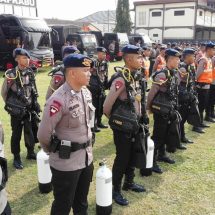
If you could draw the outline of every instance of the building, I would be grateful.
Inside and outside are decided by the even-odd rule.
[[[12,14],[25,17],[36,17],[38,16],[37,9],[37,4],[36,0],[0,0],[0,14]]]
[[[105,32],[113,32],[114,29],[116,25],[116,11],[110,10],[106,11],[100,11],[92,14],[83,18],[76,20],[76,22],[83,22],[90,23],[100,30],[100,31]]]
[[[157,41],[161,41],[165,42],[170,41],[188,41],[215,40],[215,1],[211,0],[207,1],[208,0],[143,0],[134,2],[135,20],[135,24],[134,29],[136,33],[144,33],[149,35],[152,40]]]

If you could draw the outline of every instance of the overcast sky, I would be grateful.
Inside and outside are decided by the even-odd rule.
[[[50,18],[69,19],[73,20],[84,17],[98,11],[107,10],[116,10],[117,0],[37,0],[38,10],[38,15],[45,18]],[[138,0],[129,0],[130,2],[130,8],[133,8],[133,2],[136,1],[140,1]]]

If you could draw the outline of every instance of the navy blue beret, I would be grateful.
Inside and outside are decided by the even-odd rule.
[[[179,52],[182,52],[183,50],[183,49],[179,47],[177,47],[173,48]]]
[[[166,56],[171,56],[180,57],[181,55],[177,50],[170,48],[171,49],[167,49],[165,53]]]
[[[206,44],[206,48],[215,48],[215,44],[211,42],[209,42]]]
[[[188,48],[183,51],[183,55],[184,55],[193,54],[191,55],[195,54],[195,50],[190,48]]]
[[[30,55],[28,51],[22,48],[17,48],[15,49],[14,49],[13,53],[13,57],[15,58],[18,56],[16,55],[20,55],[27,56],[30,60]]]
[[[93,62],[92,61],[90,58],[84,55],[80,54],[71,54],[67,56],[63,59],[63,63],[65,68],[74,67],[91,67]]]
[[[97,47],[97,52],[100,52],[107,53],[107,50],[103,47]]]
[[[143,51],[150,50],[152,49],[148,46],[143,46],[142,49]]]
[[[139,47],[134,45],[127,45],[122,48],[122,52],[125,54],[141,54],[142,50],[143,49]]]
[[[202,42],[201,41],[200,46],[206,46],[207,43],[206,42]]]
[[[164,50],[168,47],[166,45],[162,44],[160,48],[160,50]]]
[[[66,54],[79,53],[80,52],[77,48],[76,46],[66,46],[63,50],[63,56]]]

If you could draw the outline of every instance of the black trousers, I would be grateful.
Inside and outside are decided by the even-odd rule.
[[[185,137],[185,131],[184,124],[186,123],[189,113],[189,106],[186,104],[180,104],[180,107],[179,112],[181,116],[182,120],[181,119],[180,126],[181,138]]]
[[[158,114],[153,114],[154,121],[153,132],[152,138],[154,142],[155,146],[154,159],[155,159],[155,161],[157,156],[161,156],[161,157],[166,155],[166,143],[169,127],[168,119],[166,119],[162,116]]]
[[[113,174],[113,186],[115,191],[120,191],[121,189],[121,185],[123,176],[125,175],[125,180],[130,183],[132,183],[135,175],[134,174],[134,170],[135,170],[134,166],[133,153],[134,142],[132,142],[133,137],[129,134],[127,134],[123,132],[115,130],[113,130],[114,142],[116,149],[116,155],[113,166],[112,170]]]
[[[210,85],[210,87],[208,99],[208,104],[206,110],[206,114],[209,116],[211,116],[213,111],[214,111],[215,99],[215,85]]]
[[[8,202],[4,210],[1,214],[2,215],[11,215],[12,213],[11,212],[11,208],[9,204]]]
[[[32,124],[29,118],[22,119],[16,118],[18,117],[11,116],[11,126],[12,130],[11,143],[11,152],[16,156],[20,154],[20,143],[22,134],[23,126],[24,128],[24,137],[25,145],[27,149],[28,153],[32,153],[34,150],[35,141],[34,136],[32,129]]]
[[[95,123],[97,126],[97,124],[101,123],[101,121],[103,113],[103,106],[105,99],[105,94],[104,96],[103,92],[99,92],[101,93],[93,94],[92,92],[92,100],[93,106],[96,108],[95,113]]]
[[[54,199],[51,210],[51,215],[69,215],[71,208],[73,208],[74,215],[87,215],[88,202],[87,199],[88,194],[90,185],[91,180],[92,182],[93,170],[93,164],[91,164],[91,165],[83,169],[75,171],[59,171],[51,167],[52,175],[52,180]]]
[[[203,119],[204,111],[206,111],[208,105],[209,93],[209,89],[203,89],[197,88],[198,98],[199,102],[198,106],[199,106],[200,117],[201,119],[201,123],[203,123]]]

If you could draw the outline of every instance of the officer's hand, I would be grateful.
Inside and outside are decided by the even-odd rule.
[[[147,125],[149,124],[149,118],[146,114],[145,116],[142,116],[140,120],[140,123],[144,123],[142,124]]]

